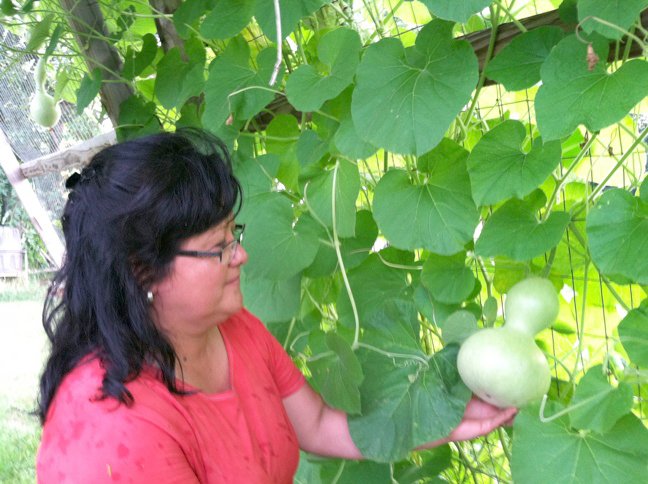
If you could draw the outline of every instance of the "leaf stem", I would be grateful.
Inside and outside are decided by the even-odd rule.
[[[497,430],[500,443],[502,449],[508,461],[510,462],[512,457],[511,458],[511,453],[508,444],[508,437],[505,433],[501,427],[500,426]]]
[[[557,248],[553,246],[550,253],[546,264],[541,273],[541,277],[546,278],[550,274],[557,250]]]
[[[546,210],[542,218],[543,222],[547,220],[556,201],[559,192],[563,189],[566,182],[570,175],[576,168],[580,162],[590,149],[594,141],[598,137],[598,132],[594,132],[583,147],[576,156],[567,170],[556,182],[556,186],[546,206]]]
[[[377,29],[373,32],[378,34],[382,39],[383,37],[383,25],[378,22],[366,0],[362,0],[366,10],[374,24],[376,28]]]
[[[500,0],[495,0],[495,4],[503,11],[505,12],[508,17],[518,28],[522,33],[526,33],[528,30],[515,16],[505,4]],[[492,19],[492,12],[491,17]]]
[[[585,316],[587,304],[588,281],[588,275],[590,263],[590,259],[588,258],[585,263],[584,272],[583,293],[581,297],[582,301],[581,309],[577,351],[573,369],[570,378],[570,384],[573,384],[577,371],[580,357],[582,367],[584,364],[582,357],[583,340],[584,336],[585,320]]]
[[[352,346],[352,349],[357,349],[359,344],[360,330],[360,321],[355,299],[349,282],[341,252],[337,229],[336,214],[337,177],[339,169],[339,160],[337,160],[333,171],[332,188],[332,225],[334,245],[336,254],[345,286],[351,305],[354,317],[355,328],[354,339]]]
[[[598,394],[593,395],[582,400],[581,401],[567,407],[553,415],[546,417],[544,414],[546,403],[548,398],[546,394],[545,394],[542,399],[539,411],[539,420],[543,423],[548,423],[584,406],[597,399],[600,399],[600,395]]]
[[[399,0],[395,6],[393,6],[389,12],[381,22],[381,29],[377,29],[373,32],[372,32],[367,41],[365,45],[371,42],[375,37],[378,33],[382,38],[382,29],[387,22],[391,20],[394,16],[396,11],[404,2],[404,0]],[[366,2],[365,5],[366,7]]]
[[[618,293],[613,287],[611,283],[606,276],[599,272],[601,279],[608,288],[611,294],[624,309],[628,311],[631,309]],[[588,250],[587,244],[583,236],[577,228],[572,222],[570,228],[575,237],[584,249]],[[586,257],[587,264],[591,261],[591,258],[587,252]]]
[[[463,131],[465,130],[465,126],[469,125],[471,119],[479,98],[480,92],[485,82],[486,76],[486,69],[493,54],[497,38],[498,22],[499,11],[496,13],[494,8],[490,5],[491,23],[491,33],[488,47],[476,89],[469,108],[466,113],[465,118],[465,124],[461,123],[459,125]],[[497,4],[501,7],[498,0]]]
[[[275,84],[278,76],[282,61],[282,36],[281,15],[281,11],[280,4],[279,0],[273,0],[274,5],[275,21],[276,32],[277,50],[277,54],[271,77],[269,81],[269,85],[272,86]]]
[[[296,318],[294,316],[291,320],[289,328],[286,337],[284,341],[283,347],[285,350],[288,346],[289,340],[292,332],[294,328],[296,322]]]
[[[384,259],[380,253],[381,252],[376,252],[376,253],[380,259],[383,264],[391,268],[397,269],[408,270],[422,270],[424,266],[409,266],[398,264],[392,263]]]
[[[607,183],[613,175],[623,164],[629,157],[637,146],[642,143],[644,138],[648,135],[648,126],[646,126],[619,160],[615,166],[607,175],[598,185],[592,192],[588,197],[587,202],[590,203],[594,200],[598,193],[604,189]]]
[[[361,347],[366,349],[377,353],[392,359],[402,359],[413,360],[418,362],[422,364],[425,368],[429,368],[429,363],[427,359],[421,356],[413,354],[396,353],[387,351],[371,345],[362,342],[358,342],[356,347]]]

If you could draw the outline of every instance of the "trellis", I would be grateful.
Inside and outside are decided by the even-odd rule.
[[[570,272],[563,275],[565,283],[563,290],[566,297],[571,298],[572,319],[578,335],[584,327],[586,332],[581,339],[557,329],[548,332],[543,341],[557,360],[565,360],[580,372],[586,366],[583,362],[588,356],[585,350],[589,344],[596,354],[592,356],[612,365],[623,365],[616,360],[619,354],[615,348],[614,330],[626,311],[637,306],[642,297],[640,288],[634,285],[624,286],[615,285],[599,274],[587,285],[589,296],[596,295],[594,307],[597,314],[583,313],[587,300],[579,288],[588,272],[583,273],[575,250],[582,235],[569,228],[566,233],[565,254],[560,254],[569,260]],[[646,153],[646,142],[638,139],[646,103],[636,110],[634,124],[628,119],[606,130],[588,145],[591,136],[586,132],[576,144],[589,147],[586,157],[585,171],[576,174],[582,180],[588,182],[590,190],[599,190],[598,185],[624,187],[632,185],[632,177],[645,177]],[[485,121],[512,116],[533,125],[533,99],[535,87],[519,93],[508,93],[499,85],[485,86],[474,114]],[[485,441],[485,445],[469,443],[457,445],[458,453],[473,467],[465,467],[466,472],[471,472],[474,481],[494,480],[496,475],[506,475],[508,471],[502,468],[502,455],[506,453],[507,436],[501,433]],[[43,169],[44,161],[40,155],[57,150],[53,146],[36,155],[18,156],[25,161],[39,158],[38,163],[23,164],[21,170],[26,176],[49,171],[54,181],[42,191],[54,194],[62,201],[65,196],[62,187],[64,176],[59,171],[66,168],[53,158],[49,168]],[[398,37],[421,27],[426,20],[414,17],[412,22],[404,22],[393,8],[407,8],[407,4],[395,2],[382,2],[384,10],[372,12],[373,16],[388,18],[382,25],[392,27]],[[274,114],[291,108],[283,96],[278,96],[266,113],[262,114],[252,126],[262,131]],[[536,8],[537,17],[521,20],[522,25],[555,25],[562,24],[556,12],[542,12]],[[482,62],[486,55],[490,31],[467,34]],[[500,26],[495,53],[520,31],[513,23]],[[636,404],[637,412],[645,421],[646,390],[638,385]],[[565,376],[558,364],[553,364],[554,375],[558,380]],[[478,278],[493,277],[487,270],[474,269]],[[390,155],[388,161],[391,165],[398,165],[402,160]],[[564,187],[557,202],[565,204],[567,198]],[[72,122],[64,113],[64,121],[55,131]],[[631,153],[621,166],[618,162],[625,153]],[[375,5],[370,2],[363,2],[369,12]],[[260,36],[250,41],[262,43],[267,41]],[[641,21],[648,24],[648,15],[645,11]],[[595,324],[595,331],[590,333],[592,319]],[[54,202],[44,202],[47,207],[54,207]],[[383,158],[375,160],[378,165],[383,163]],[[39,175],[35,180],[45,179],[45,175]],[[25,118],[17,125],[25,125]],[[78,139],[86,139],[92,136],[83,136]],[[572,346],[580,340],[580,346]]]

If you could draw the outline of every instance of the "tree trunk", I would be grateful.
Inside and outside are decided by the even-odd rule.
[[[159,38],[164,52],[167,52],[173,48],[178,47],[180,51],[182,60],[186,62],[187,60],[184,48],[184,42],[179,35],[172,20],[167,18],[155,16],[155,23]],[[149,3],[155,13],[168,15],[173,14],[182,2],[179,0],[149,0]]]
[[[121,103],[130,97],[133,93],[131,86],[125,82],[121,82],[118,76],[122,69],[122,61],[116,48],[106,39],[107,33],[103,16],[98,3],[92,0],[60,0],[60,4],[65,11],[70,13],[67,18],[78,45],[85,58],[86,65],[91,73],[96,67],[101,70],[103,81],[100,92],[101,100],[114,127],[118,127],[118,123]]]

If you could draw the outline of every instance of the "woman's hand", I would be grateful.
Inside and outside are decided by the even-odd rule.
[[[499,427],[505,425],[512,425],[515,416],[517,412],[517,408],[510,408],[502,409],[485,402],[474,395],[468,403],[461,422],[448,436],[442,439],[428,443],[416,448],[419,449],[428,449],[452,442],[470,440],[487,434]]]
[[[449,442],[468,440],[485,435],[503,425],[512,425],[515,416],[517,412],[517,408],[511,408],[501,409],[483,401],[477,397],[473,395],[467,406],[461,422],[450,434],[444,441]]]

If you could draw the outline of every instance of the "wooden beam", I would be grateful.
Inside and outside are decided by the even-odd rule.
[[[85,166],[95,154],[104,148],[117,142],[115,131],[110,131],[64,150],[40,157],[21,164],[20,169],[24,178],[31,178],[51,172],[61,172],[62,170]]]
[[[39,234],[49,254],[57,267],[61,267],[64,257],[65,250],[64,245],[54,228],[49,215],[42,206],[29,182],[23,175],[18,161],[15,156],[8,140],[0,128],[0,166],[5,172],[9,181],[15,190],[29,217],[34,227]]]
[[[287,100],[284,95],[276,95],[274,100],[260,113],[256,116],[254,122],[249,124],[248,130],[252,132],[265,129],[272,119],[277,115],[283,113],[289,113],[294,115],[299,119],[302,115]],[[556,26],[567,32],[574,32],[576,24],[567,24],[561,19],[557,10],[547,12],[522,19],[519,21],[528,31],[545,26]],[[478,59],[479,71],[482,71],[487,56],[491,33],[491,29],[486,29],[462,36],[457,38],[469,41]],[[517,25],[513,22],[501,24],[498,28],[493,54],[497,54],[515,38],[522,33]],[[629,51],[630,58],[643,55],[643,48],[633,41]],[[641,23],[644,29],[648,29],[648,8],[641,13]],[[623,39],[620,43],[620,52],[624,52],[628,39]],[[609,62],[614,61],[615,49],[611,48],[608,58]],[[486,79],[485,85],[494,85],[494,81]],[[615,43],[611,42],[612,48]]]

